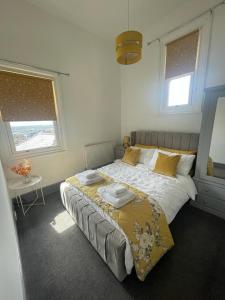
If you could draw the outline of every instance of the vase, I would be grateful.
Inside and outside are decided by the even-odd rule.
[[[31,178],[30,175],[26,175],[28,176],[23,176],[23,180],[24,184],[30,183],[31,182]]]

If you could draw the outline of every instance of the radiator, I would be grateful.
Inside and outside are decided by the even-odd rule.
[[[111,141],[104,141],[106,142],[101,142],[93,144],[89,144],[84,146],[84,153],[85,165],[86,169],[91,169],[99,167],[107,164],[113,162],[114,158],[113,147],[113,142]]]

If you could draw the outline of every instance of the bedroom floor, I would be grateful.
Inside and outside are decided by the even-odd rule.
[[[57,232],[50,224],[56,216],[66,211],[61,203],[59,192],[46,196],[46,207],[34,207],[25,218],[19,210],[17,223],[27,296],[27,300],[49,300],[106,299],[153,299],[225,299],[225,221],[191,206],[187,204],[179,213],[171,225],[171,229],[176,246],[162,258],[143,283],[138,280],[134,272],[125,279],[123,283],[118,282],[76,225],[70,223],[70,218],[62,225],[70,227],[61,233],[60,227]]]

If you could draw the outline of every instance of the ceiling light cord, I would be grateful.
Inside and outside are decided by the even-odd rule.
[[[129,13],[130,7],[130,1],[128,0],[128,32],[130,28],[130,17]]]

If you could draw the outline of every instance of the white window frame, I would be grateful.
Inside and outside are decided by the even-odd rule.
[[[62,108],[60,88],[60,83],[58,75],[50,72],[44,72],[32,67],[20,67],[16,65],[7,63],[0,63],[0,70],[5,70],[25,74],[47,78],[53,81],[54,91],[55,97],[56,117],[56,121],[54,121],[54,125],[56,137],[57,145],[53,146],[39,148],[22,151],[16,151],[16,149],[10,124],[10,122],[6,122],[0,121],[0,136],[1,144],[4,148],[2,150],[4,157],[8,159],[20,159],[32,157],[37,156],[45,155],[58,152],[65,151],[66,149],[65,135],[63,118],[62,113]]]
[[[210,33],[210,15],[207,15],[196,20],[190,24],[183,27],[168,35],[161,40],[160,54],[161,58],[160,75],[160,114],[168,114],[191,113],[200,113],[202,108],[202,103],[204,94],[205,80],[207,65],[209,43]],[[166,57],[166,45],[171,42],[185,35],[194,31],[199,29],[199,37],[197,53],[196,64],[196,69],[192,74],[189,97],[189,103],[186,105],[168,106],[168,89],[169,81],[173,78],[165,79]],[[181,76],[187,75],[186,73]],[[180,76],[176,76],[179,78]]]
[[[168,111],[173,111],[175,107],[175,109],[186,107],[188,106],[186,105],[192,105],[193,85],[195,74],[195,72],[190,72],[192,73],[188,73],[173,77],[169,78],[170,79],[165,79],[165,99]],[[188,104],[183,104],[171,106],[169,106],[169,87],[170,81],[174,80],[175,79],[181,78],[189,75],[191,76],[190,83],[189,91]]]

